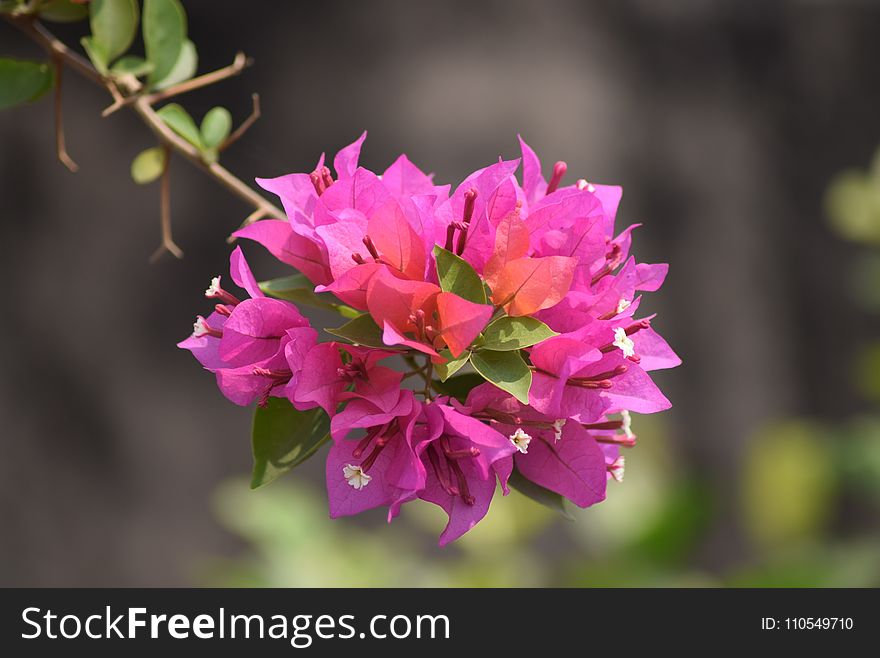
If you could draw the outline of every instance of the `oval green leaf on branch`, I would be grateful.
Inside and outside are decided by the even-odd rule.
[[[166,163],[166,153],[164,149],[160,147],[153,147],[143,151],[136,156],[131,165],[131,176],[135,183],[142,184],[146,184],[152,182],[161,176],[165,169]]]
[[[36,100],[52,87],[54,76],[52,67],[48,63],[17,60],[9,58],[0,58],[0,109]]]
[[[532,380],[532,372],[518,351],[500,351],[482,350],[472,353],[471,362],[474,368],[483,378],[512,395],[524,404],[528,404],[529,400],[528,395]]]
[[[522,475],[518,470],[514,469],[510,476],[508,483],[510,487],[534,501],[548,508],[561,514],[569,520],[574,520],[565,498],[559,494],[529,480]]]
[[[187,23],[185,11],[178,0],[145,0],[143,14],[143,36],[147,58],[155,67],[149,77],[150,82],[154,84],[165,79],[175,67],[185,43],[187,34]]]
[[[444,382],[461,369],[469,360],[471,355],[470,351],[466,350],[457,358],[453,358],[447,348],[439,353],[448,360],[435,365],[435,370],[439,376],[441,381]]]
[[[333,300],[337,299],[328,293],[315,293],[313,285],[303,274],[299,273],[276,279],[260,282],[259,287],[264,293],[273,297],[312,307],[336,312],[344,317],[353,318],[360,316],[362,312]]]
[[[471,390],[485,382],[484,378],[480,374],[468,372],[449,377],[446,381],[442,382],[435,380],[432,383],[435,389],[443,394],[448,395],[464,403]]]
[[[482,346],[486,349],[497,351],[512,351],[535,345],[558,334],[541,321],[528,316],[520,317],[501,317],[489,324],[483,332],[483,341]]]
[[[439,246],[435,246],[433,250],[440,287],[444,292],[451,292],[469,301],[480,304],[486,304],[486,297],[485,288],[482,281],[477,273],[469,263],[451,252]]]
[[[296,410],[287,399],[270,397],[265,407],[257,407],[254,415],[252,435],[252,443],[254,462],[251,484],[252,489],[264,486],[311,457],[321,446],[329,440],[330,420],[326,413],[320,408],[304,411]]]
[[[171,103],[159,109],[157,113],[160,118],[175,132],[192,144],[201,150],[205,147],[202,142],[201,134],[193,119],[183,107],[176,103]]]
[[[138,56],[130,55],[122,57],[114,63],[110,70],[113,74],[128,75],[132,75],[138,77],[146,76],[152,69],[152,65],[143,58]]]
[[[139,9],[137,0],[91,0],[89,7],[90,24],[93,44],[97,44],[105,58],[104,63],[108,64],[128,50],[136,36],[139,17]]]
[[[390,349],[383,341],[383,334],[382,329],[378,326],[370,315],[365,313],[358,316],[342,326],[335,328],[325,328],[325,332],[346,340],[356,345],[361,345],[369,347],[378,347]]]
[[[105,76],[108,72],[109,58],[105,51],[104,47],[91,36],[84,36],[80,42],[91,62],[95,67],[98,72]]]
[[[76,3],[71,0],[52,0],[42,6],[39,11],[39,17],[44,20],[61,23],[76,22],[84,19],[89,16],[89,9],[88,5]]]
[[[198,64],[198,56],[196,48],[192,41],[187,39],[184,42],[177,59],[171,70],[165,77],[154,84],[154,88],[158,90],[164,89],[185,81],[191,78],[195,75]]]
[[[200,129],[203,142],[207,148],[218,148],[228,137],[231,131],[232,125],[232,119],[231,115],[227,109],[223,107],[213,107],[203,118]]]

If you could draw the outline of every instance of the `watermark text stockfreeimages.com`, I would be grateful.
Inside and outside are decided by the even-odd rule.
[[[83,638],[96,639],[173,639],[177,640],[267,639],[286,640],[295,648],[307,648],[317,639],[450,639],[450,619],[445,615],[375,614],[365,623],[359,623],[355,615],[301,614],[294,615],[234,614],[221,607],[214,614],[153,614],[143,607],[131,607],[120,610],[107,605],[102,612],[88,615],[66,614],[34,607],[23,608],[21,617],[24,627],[21,633],[22,639],[43,639],[58,640]]]

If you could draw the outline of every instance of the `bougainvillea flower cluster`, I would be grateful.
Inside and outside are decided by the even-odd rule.
[[[634,225],[617,232],[614,225],[622,188],[579,180],[565,185],[567,165],[557,161],[547,182],[534,151],[520,139],[521,158],[499,161],[469,175],[459,186],[438,185],[403,154],[380,175],[358,165],[365,134],[335,155],[332,170],[321,156],[313,171],[257,181],[281,200],[288,218],[260,220],[238,231],[236,237],[256,242],[297,272],[285,287],[273,281],[258,284],[238,246],[230,256],[230,283],[216,276],[205,294],[215,305],[210,315],[197,317],[192,335],[182,343],[215,378],[222,393],[237,405],[257,405],[257,415],[275,409],[275,423],[292,423],[284,440],[293,454],[315,451],[325,440],[331,443],[326,459],[326,483],[331,517],[347,516],[376,507],[387,508],[389,521],[409,502],[421,499],[442,507],[450,519],[440,538],[441,546],[462,536],[485,516],[497,489],[506,495],[511,485],[544,502],[558,497],[583,508],[604,500],[608,479],[623,480],[624,458],[619,450],[636,445],[631,413],[655,413],[671,407],[648,373],[681,362],[652,326],[653,316],[637,317],[642,292],[657,291],[667,274],[667,265],[638,263],[630,253]],[[318,331],[291,300],[340,312],[342,324]],[[298,460],[291,458],[273,465],[280,471]]]

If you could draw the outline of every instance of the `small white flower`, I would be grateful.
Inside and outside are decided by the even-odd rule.
[[[632,431],[632,421],[630,413],[628,410],[623,410],[619,413],[621,413],[622,423],[623,421],[622,429],[625,435],[629,439],[634,439],[635,435]]]
[[[193,336],[198,338],[210,334],[210,328],[205,318],[198,315],[193,325]]]
[[[525,454],[528,452],[528,447],[532,437],[522,430],[522,428],[517,428],[514,434],[510,435],[509,438],[512,443],[520,453]]]
[[[625,357],[630,357],[635,355],[634,346],[633,342],[626,333],[625,329],[622,327],[618,327],[614,329],[614,338],[613,345],[619,348],[623,353]]]
[[[207,288],[204,295],[208,298],[217,297],[220,293],[220,277],[218,276],[211,279],[211,285]]]
[[[616,314],[620,314],[625,310],[631,305],[631,301],[624,298],[621,298],[618,303],[616,309]]]
[[[553,422],[554,437],[554,441],[558,442],[562,437],[562,431],[563,427],[566,423],[566,419],[558,419]]]
[[[349,485],[358,490],[364,489],[373,477],[363,471],[362,467],[349,464],[346,464],[343,468],[343,474]]]
[[[590,183],[584,179],[579,179],[576,184],[577,184],[577,189],[582,190],[586,189],[589,193],[594,193],[596,190],[595,186]]]
[[[625,457],[619,455],[608,467],[608,471],[613,479],[618,482],[622,482],[624,478],[625,466]]]

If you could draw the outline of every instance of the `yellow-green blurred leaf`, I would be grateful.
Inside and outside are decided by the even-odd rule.
[[[767,425],[751,441],[744,467],[742,487],[744,521],[747,529],[756,543],[766,546],[776,546],[809,539],[819,534],[829,516],[835,498],[835,472],[828,437],[823,435],[823,430],[804,421],[789,420]]]
[[[145,150],[138,154],[133,161],[131,167],[131,175],[133,180],[139,184],[146,184],[155,180],[160,177],[164,170],[166,165],[166,154],[164,149],[160,147],[154,147]]]
[[[850,240],[864,242],[880,242],[880,179],[869,178],[861,170],[848,170],[838,175],[831,183],[827,189],[824,202],[827,214],[834,229],[843,237]]]

